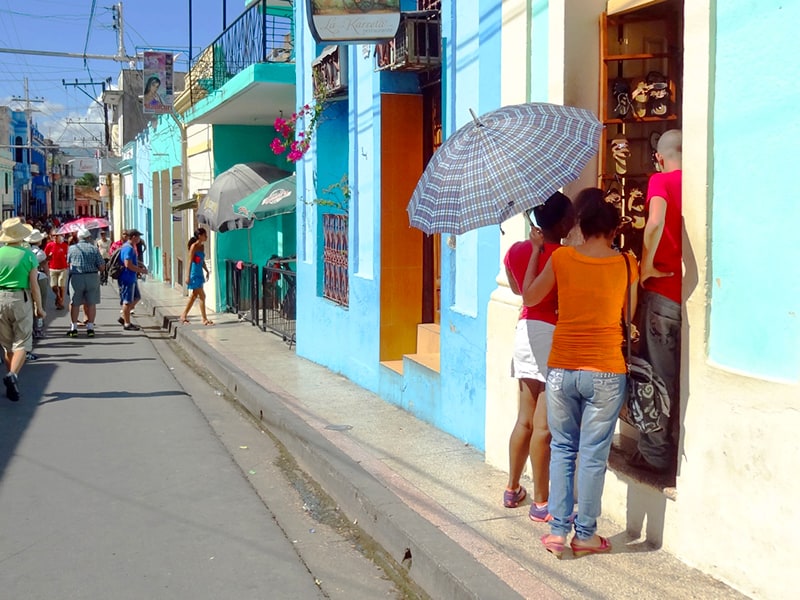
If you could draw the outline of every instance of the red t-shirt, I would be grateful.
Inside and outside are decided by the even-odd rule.
[[[528,240],[514,243],[504,258],[504,264],[512,275],[517,285],[518,289],[522,289],[525,275],[533,249],[532,244]],[[555,325],[557,321],[557,311],[558,307],[557,292],[555,287],[540,303],[534,306],[524,306],[521,312],[520,319],[544,321]],[[541,272],[554,251],[559,248],[561,244],[545,243],[538,261],[536,276]]]
[[[50,269],[59,270],[68,268],[67,256],[68,246],[66,242],[59,243],[52,241],[46,244],[44,251],[49,260],[48,265]]]
[[[650,177],[645,208],[649,211],[651,197],[658,196],[664,198],[667,206],[666,210],[664,231],[654,256],[653,266],[659,271],[675,273],[672,277],[648,278],[643,284],[643,289],[660,294],[673,301],[680,304],[681,300],[682,265],[682,170],[676,170],[665,173],[655,173]]]

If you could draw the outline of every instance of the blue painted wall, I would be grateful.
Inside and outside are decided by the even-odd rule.
[[[350,205],[350,309],[343,309],[321,298],[320,221],[318,207],[302,206],[298,221],[298,354],[324,365],[409,410],[480,449],[484,448],[486,308],[498,270],[499,227],[459,236],[452,251],[443,235],[442,250],[441,375],[411,366],[402,378],[379,365],[380,289],[380,146],[380,93],[419,93],[416,77],[394,74],[389,77],[374,72],[373,57],[363,57],[360,46],[349,47],[349,105],[335,106],[319,128],[314,152],[298,167],[298,185],[312,195],[331,182],[338,181],[345,166],[354,192]],[[445,2],[442,10],[446,65],[442,74],[444,127],[446,133],[452,133],[469,119],[469,108],[483,113],[500,106],[500,47],[501,5],[497,0],[481,0],[478,12],[471,3]],[[298,105],[311,101],[311,89],[305,73],[318,50],[307,29],[304,3],[297,3]]]
[[[147,247],[140,260],[149,268],[153,267],[153,230],[152,226],[153,200],[152,170],[151,163],[154,151],[151,146],[151,136],[153,132],[151,128],[147,128],[135,137],[136,147],[136,160],[134,170],[134,180],[133,201],[131,207],[131,215],[132,219],[126,222],[129,228],[134,227],[143,233],[143,240]],[[142,185],[143,194],[141,198],[138,197],[139,184]]]
[[[774,0],[753,3],[746,0],[731,0],[718,4],[713,113],[713,159],[710,256],[712,266],[709,357],[716,365],[760,377],[797,382],[800,378],[800,279],[797,275],[800,253],[796,232],[800,217],[800,205],[796,198],[795,174],[800,127],[796,99],[800,92],[800,63],[793,58],[797,53],[797,25],[800,21],[800,3]]]

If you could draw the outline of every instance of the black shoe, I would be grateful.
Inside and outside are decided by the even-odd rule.
[[[9,400],[14,401],[18,401],[20,398],[20,390],[19,390],[17,377],[14,373],[9,373],[3,377],[3,382],[6,388],[6,395]]]
[[[70,329],[67,333],[67,337],[74,338],[78,337],[78,333],[77,329]]]
[[[86,335],[90,338],[94,338],[95,336],[95,332],[94,328],[90,328],[92,329],[87,329]]]
[[[132,324],[126,324],[128,325],[124,325],[123,329],[125,330],[132,331],[138,331],[141,329],[138,325]]]
[[[29,361],[33,361],[38,360],[39,356],[31,352],[27,352],[26,355],[26,360]]]
[[[124,326],[125,324],[124,318],[120,316],[117,320],[117,321],[119,324]]]
[[[661,475],[668,473],[669,469],[667,468],[661,468],[650,464],[641,453],[637,450],[627,459],[627,463],[631,466],[638,469]]]

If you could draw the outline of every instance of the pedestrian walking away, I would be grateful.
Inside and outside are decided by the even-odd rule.
[[[67,276],[67,257],[68,245],[63,236],[53,229],[50,234],[50,240],[44,248],[45,253],[48,259],[48,265],[50,276],[50,285],[55,295],[55,305],[56,309],[63,309]]]
[[[190,268],[186,281],[187,289],[191,292],[185,308],[180,317],[181,323],[189,324],[188,315],[196,299],[198,301],[203,325],[214,325],[213,321],[209,320],[206,313],[205,293],[203,288],[204,282],[208,279],[210,272],[205,262],[204,245],[208,236],[205,228],[199,227],[188,243],[189,254],[188,261]]]
[[[127,233],[127,241],[121,246],[120,258],[123,268],[118,280],[119,284],[120,303],[122,307],[121,315],[118,320],[125,330],[139,331],[140,327],[130,322],[131,313],[140,299],[137,279],[139,275],[148,273],[144,266],[139,266],[136,246],[142,235],[137,229],[129,229]]]
[[[561,558],[565,548],[567,536],[574,525],[575,533],[570,546],[575,557],[611,551],[611,542],[597,534],[597,521],[601,511],[601,500],[612,437],[626,393],[626,365],[622,350],[622,316],[630,289],[631,303],[635,302],[638,276],[635,258],[621,254],[611,247],[621,221],[614,205],[605,201],[603,191],[597,188],[587,188],[577,195],[575,207],[584,242],[577,246],[556,249],[542,271],[537,275],[544,239],[539,229],[531,229],[530,240],[534,247],[523,284],[523,300],[526,305],[538,304],[557,285],[558,315],[549,358],[546,387],[548,423],[552,437],[551,447],[549,511],[552,516],[551,533],[540,539],[548,551]],[[578,514],[573,519],[575,473],[578,453],[581,461],[577,466]]]
[[[509,477],[503,499],[504,507],[515,508],[525,499],[527,492],[519,481],[528,458],[531,462],[533,485],[533,495],[529,513],[530,520],[547,523],[551,518],[548,509],[549,485],[550,433],[547,424],[547,414],[544,387],[553,333],[557,319],[557,297],[554,289],[537,306],[523,306],[517,323],[511,367],[511,376],[519,380],[519,402],[518,415],[509,442]],[[574,223],[574,214],[570,198],[557,191],[542,205],[535,207],[532,212],[545,237],[538,269],[542,269],[553,252],[561,246],[560,240],[568,234]],[[520,294],[533,248],[530,239],[513,244],[503,259],[510,288],[516,294]]]
[[[101,285],[107,285],[108,281],[108,263],[110,256],[110,250],[111,242],[105,230],[100,230],[100,236],[96,241],[96,245],[105,264],[106,268],[101,272],[100,281]]]
[[[84,229],[77,232],[78,242],[69,247],[68,254],[70,297],[70,316],[71,322],[67,337],[77,337],[78,333],[77,328],[80,309],[82,305],[86,316],[87,337],[93,338],[95,334],[96,307],[100,300],[100,274],[105,271],[105,263],[97,247],[91,240],[91,233]]]
[[[5,361],[8,373],[2,378],[8,399],[17,402],[20,398],[18,380],[20,372],[32,347],[32,334],[34,314],[39,318],[44,319],[46,315],[37,281],[38,261],[31,250],[22,246],[24,239],[32,233],[32,227],[25,225],[18,216],[3,221],[0,242],[6,244],[0,248],[0,344],[4,352]]]

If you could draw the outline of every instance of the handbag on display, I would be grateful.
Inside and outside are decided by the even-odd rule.
[[[626,280],[627,290],[626,316],[625,320],[626,328],[626,360],[628,372],[627,377],[627,391],[625,403],[625,408],[620,415],[623,421],[634,427],[641,433],[649,434],[662,430],[667,426],[670,414],[670,400],[667,388],[662,378],[654,372],[651,364],[646,360],[640,357],[632,356],[631,349],[631,297],[630,290],[631,268],[628,260],[628,255],[624,255],[626,267],[628,275]]]

